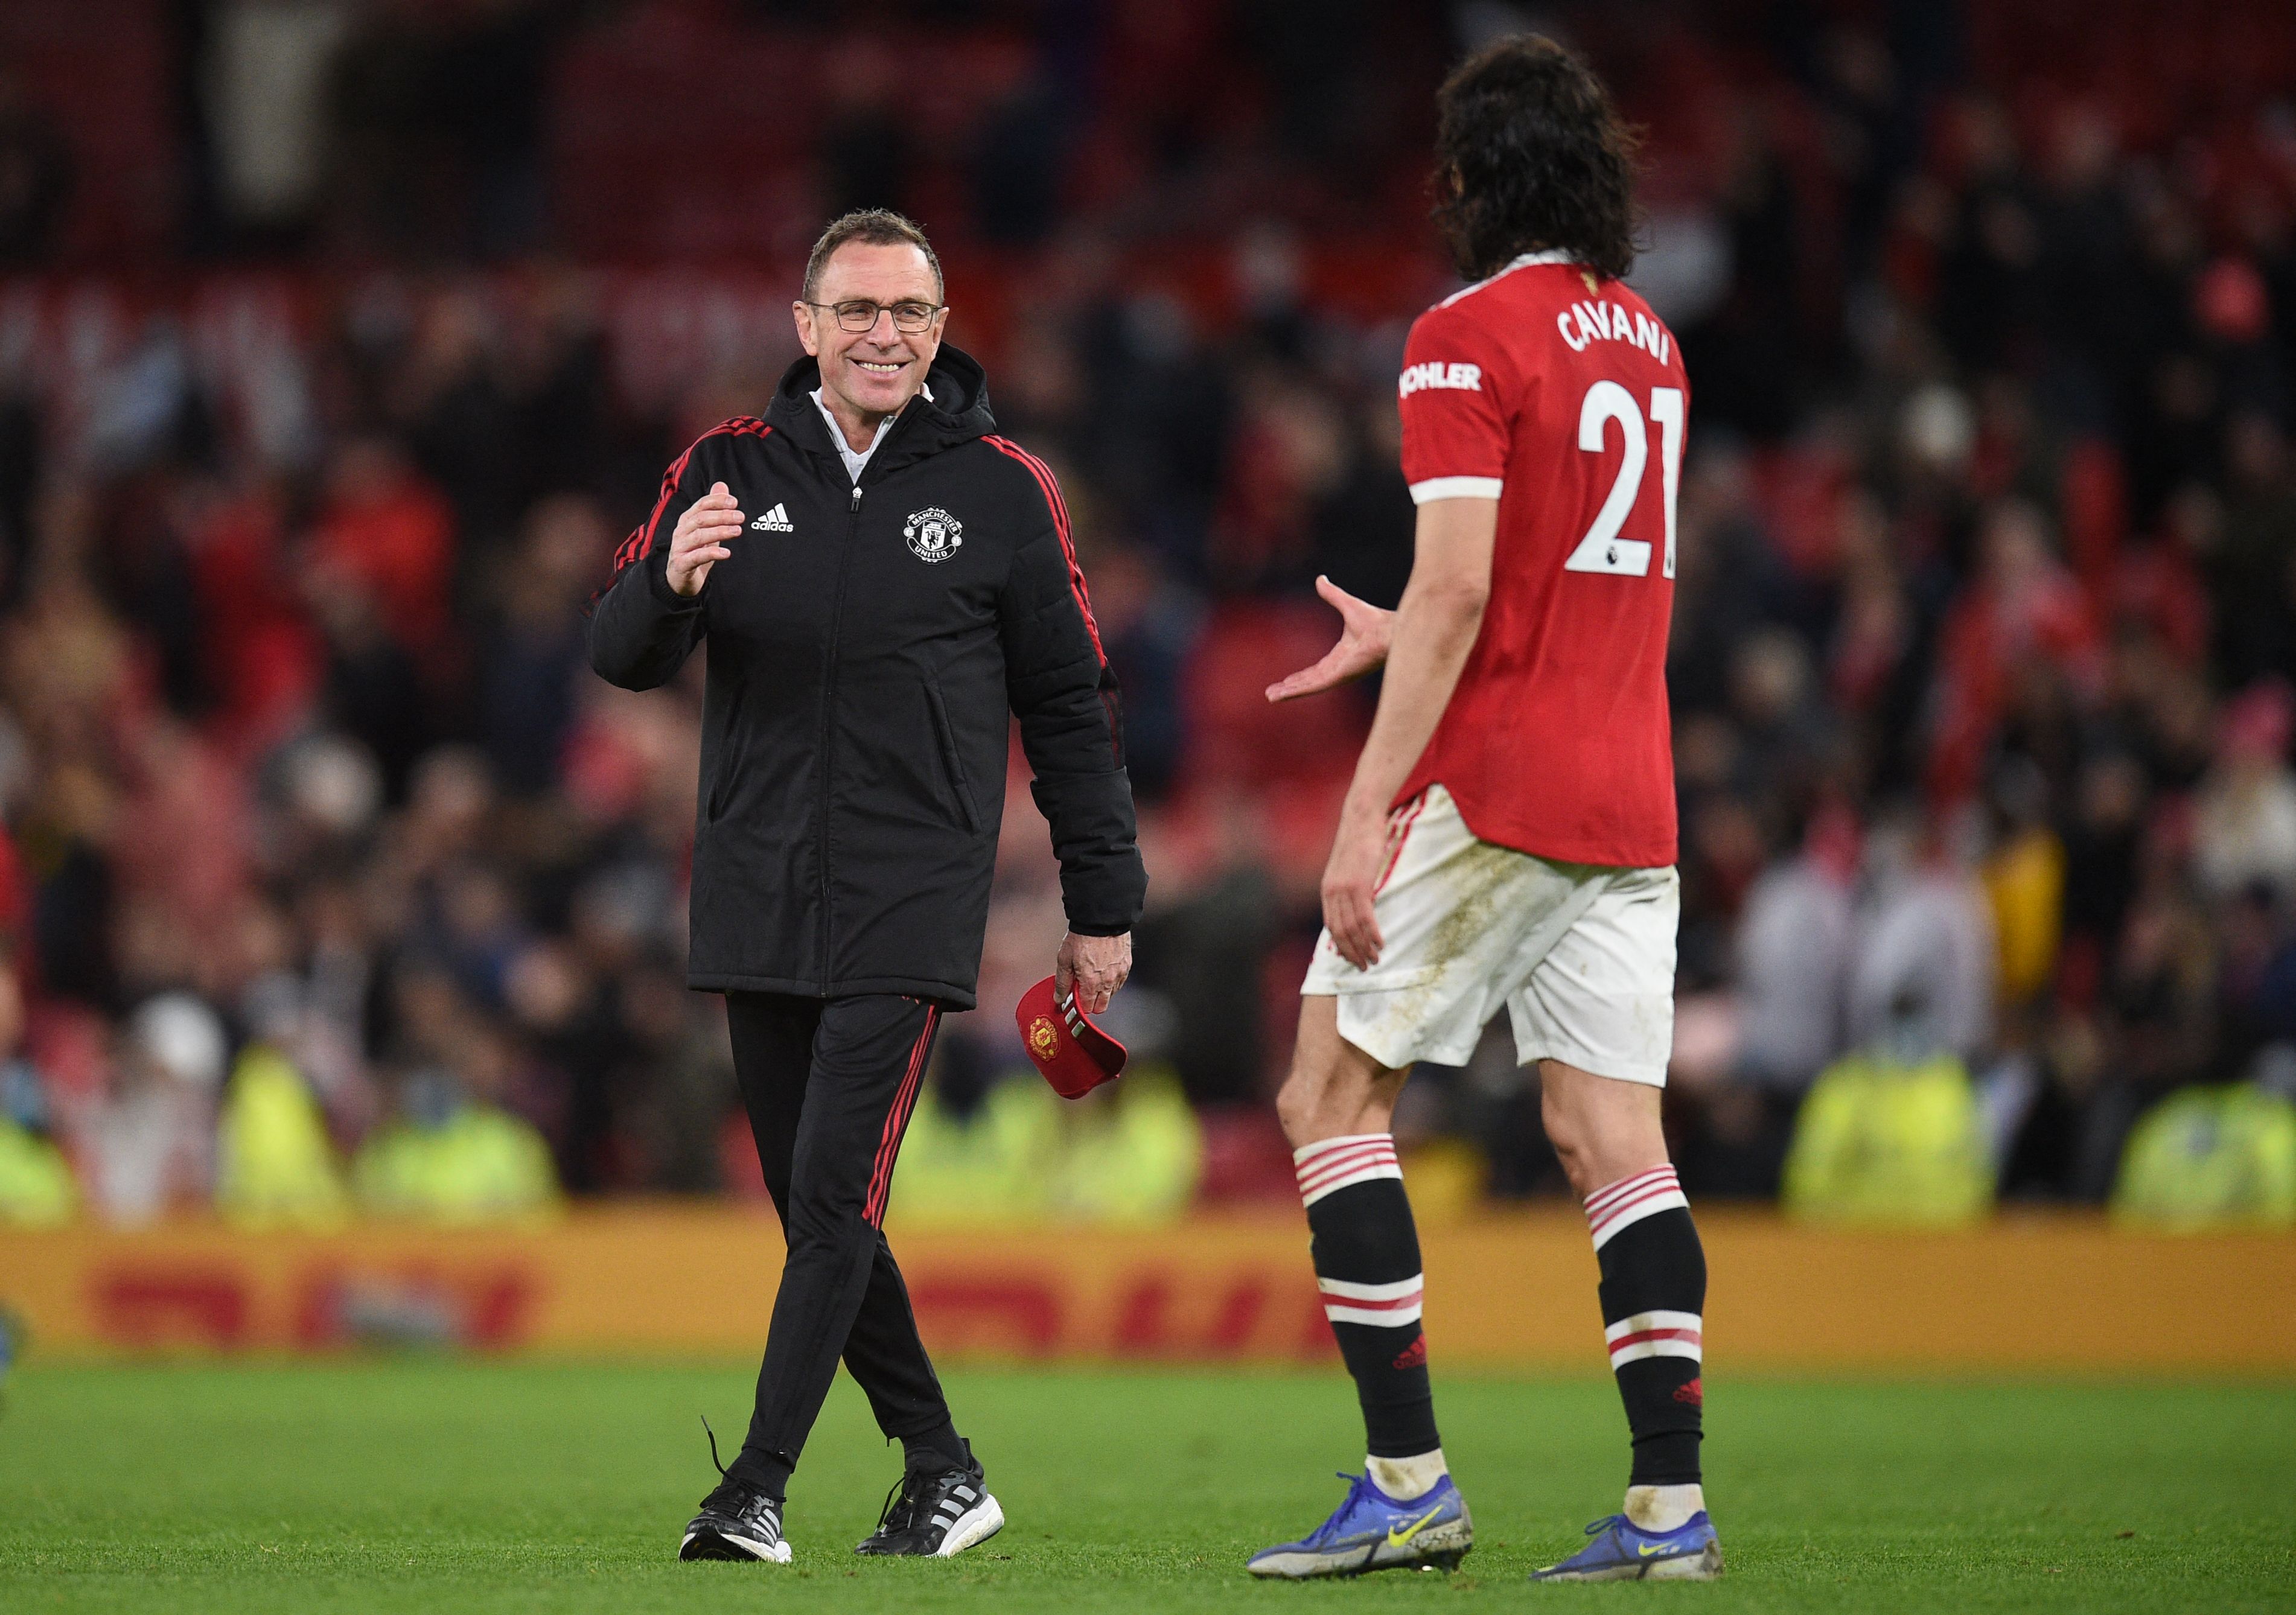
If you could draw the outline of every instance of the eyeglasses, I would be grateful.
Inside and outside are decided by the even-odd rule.
[[[865,332],[874,329],[880,311],[890,313],[896,331],[914,335],[929,329],[935,316],[947,308],[945,304],[929,304],[914,300],[905,300],[887,305],[866,299],[848,300],[831,305],[807,300],[808,307],[832,309],[840,328],[850,332]]]

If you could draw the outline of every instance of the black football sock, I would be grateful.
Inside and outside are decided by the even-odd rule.
[[[918,1435],[902,1437],[906,1471],[939,1473],[952,1468],[971,1470],[976,1466],[966,1444],[961,1439],[952,1422],[944,1421],[939,1427]]]
[[[1707,1276],[1701,1242],[1672,1166],[1662,1166],[1618,1181],[1590,1195],[1586,1209],[1601,1269],[1600,1297],[1608,1348],[1633,1439],[1630,1487],[1698,1484],[1701,1480],[1702,1309]]]
[[[1439,1447],[1422,1320],[1423,1275],[1419,1244],[1390,1135],[1382,1134],[1324,1139],[1295,1151],[1296,1171],[1312,1234],[1312,1258],[1326,1315],[1358,1392],[1366,1428],[1368,1455],[1376,1458],[1407,1458],[1432,1453]]]

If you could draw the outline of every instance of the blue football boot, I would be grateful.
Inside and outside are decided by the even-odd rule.
[[[1666,1532],[1650,1532],[1638,1528],[1623,1513],[1590,1523],[1585,1533],[1594,1540],[1578,1553],[1560,1563],[1531,1573],[1532,1581],[1587,1581],[1618,1579],[1665,1579],[1712,1580],[1721,1576],[1724,1558],[1709,1514],[1702,1509],[1680,1528]]]
[[[1347,1497],[1329,1519],[1306,1538],[1263,1549],[1248,1562],[1247,1570],[1256,1577],[1299,1579],[1352,1576],[1375,1570],[1402,1568],[1453,1570],[1472,1547],[1472,1526],[1464,1498],[1447,1474],[1422,1496],[1403,1503],[1388,1496],[1367,1476],[1341,1473],[1339,1478],[1351,1482]]]

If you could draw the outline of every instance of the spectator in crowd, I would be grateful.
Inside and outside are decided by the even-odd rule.
[[[205,1203],[213,1188],[217,1100],[226,1051],[224,1029],[215,1012],[192,994],[169,993],[148,1001],[130,1019],[112,1064],[110,1089],[76,1119],[78,1151],[91,1204],[108,1221],[133,1225]]]
[[[1857,826],[1847,808],[1838,804],[1813,817],[1801,852],[1772,864],[1749,889],[1738,935],[1739,1067],[1742,1076],[1767,1093],[1781,1094],[1791,1104],[1842,1044],[1849,967],[1856,935],[1853,903],[1858,852]]]

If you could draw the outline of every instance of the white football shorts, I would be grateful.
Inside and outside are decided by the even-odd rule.
[[[1319,939],[1302,996],[1335,995],[1341,1036],[1390,1069],[1423,1062],[1464,1065],[1502,1003],[1509,1011],[1520,1062],[1552,1058],[1597,1075],[1662,1086],[1671,1048],[1679,879],[1674,867],[1628,868],[1556,862],[1480,840],[1468,829],[1447,790],[1439,783],[1390,816],[1389,865],[1374,900],[1383,951],[1370,970],[1358,970],[1339,955],[1327,929]]]

